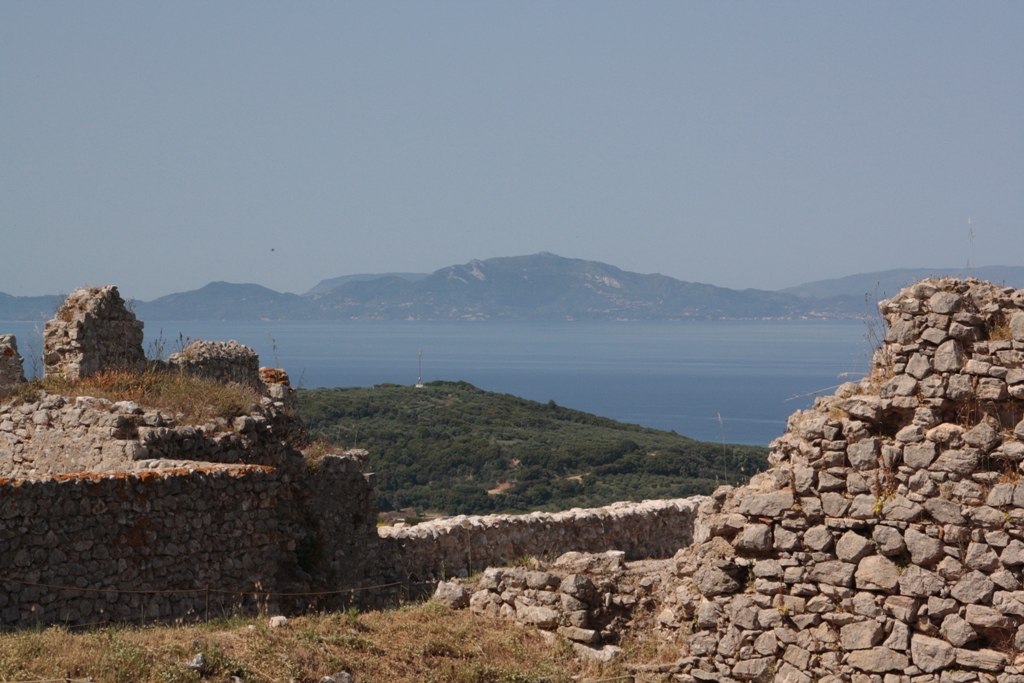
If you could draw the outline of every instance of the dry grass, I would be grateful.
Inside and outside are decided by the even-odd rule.
[[[571,649],[563,641],[549,643],[534,629],[476,616],[467,610],[453,611],[436,602],[429,602],[392,611],[297,617],[281,628],[269,629],[266,618],[234,618],[220,623],[192,626],[107,629],[88,633],[72,633],[60,628],[0,635],[0,678],[9,681],[91,677],[98,683],[159,683],[199,681],[200,676],[183,665],[202,651],[210,667],[201,680],[230,683],[233,675],[247,682],[280,681],[314,682],[339,671],[349,671],[359,683],[421,683],[425,681],[461,683],[527,683],[546,679],[553,683],[569,683],[573,674],[582,674],[585,681],[621,672],[617,666],[587,667],[575,662]]]
[[[1008,320],[1001,316],[990,325],[988,329],[988,341],[1009,340],[1013,339]]]
[[[199,423],[220,417],[228,419],[251,412],[259,405],[260,397],[256,390],[238,385],[228,385],[199,378],[183,373],[158,370],[149,370],[141,372],[121,371],[107,371],[79,380],[69,380],[55,375],[29,383],[25,390],[30,392],[33,385],[48,392],[68,396],[89,396],[116,401],[133,401],[147,409],[156,409],[172,415],[183,414],[187,420]]]

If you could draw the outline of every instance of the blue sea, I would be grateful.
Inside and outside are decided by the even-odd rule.
[[[783,433],[788,414],[811,405],[815,393],[827,393],[844,381],[860,379],[868,367],[869,347],[865,339],[866,325],[853,321],[713,321],[705,322],[227,322],[147,322],[146,346],[163,340],[165,357],[178,348],[180,339],[236,340],[257,350],[263,365],[279,365],[289,372],[293,385],[306,387],[367,386],[383,383],[414,384],[418,376],[418,351],[422,348],[422,380],[464,380],[481,388],[560,405],[704,440],[764,445]],[[41,326],[28,323],[0,323],[0,333],[16,333],[23,357],[37,346]]]

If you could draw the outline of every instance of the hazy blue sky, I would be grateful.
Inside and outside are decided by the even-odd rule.
[[[19,295],[53,293],[88,284],[118,283],[125,295],[145,299],[219,280],[260,283],[278,290],[303,292],[322,278],[357,272],[428,271],[473,259],[546,251],[731,287],[779,288],[809,280],[898,267],[963,266],[971,256],[970,227],[976,264],[1024,265],[1024,2],[704,2],[488,2],[238,3],[222,2],[3,2],[0,11],[0,291]]]

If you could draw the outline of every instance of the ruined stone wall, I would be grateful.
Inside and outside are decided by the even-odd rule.
[[[664,623],[677,629],[683,653],[675,669],[680,680],[806,683],[906,683],[1024,682],[1024,661],[1014,658],[1024,645],[1024,481],[1020,481],[1024,437],[1024,293],[971,280],[922,281],[879,306],[889,324],[887,343],[876,353],[873,374],[858,384],[844,384],[834,396],[817,399],[814,408],[791,416],[786,434],[773,443],[769,471],[755,476],[748,487],[720,489],[701,507],[695,545],[676,556],[679,591],[667,596]]]
[[[376,509],[372,491],[352,458],[329,457],[313,472],[248,465],[221,465],[201,463],[153,471],[59,475],[38,478],[0,479],[0,628],[59,623],[69,625],[110,621],[142,621],[204,618],[208,596],[211,617],[239,610],[297,611],[309,607],[381,606],[395,597],[394,591],[347,592],[380,583],[376,551]],[[332,595],[316,595],[333,589],[346,592]]]
[[[364,475],[359,461],[348,456],[328,455],[317,460],[305,473],[296,489],[308,533],[299,549],[301,564],[305,565],[321,585],[345,588],[364,587],[383,583],[380,568],[380,545],[377,533],[377,505],[371,477]],[[380,606],[377,594],[360,595],[359,603]]]
[[[202,425],[178,424],[173,416],[154,410],[146,410],[129,401],[112,403],[108,400],[88,397],[68,398],[43,392],[37,401],[30,403],[7,402],[0,405],[0,477],[16,477],[89,471],[94,472],[126,471],[145,468],[173,466],[180,461],[263,464],[278,467],[302,456],[285,445],[282,433],[295,428],[294,424],[266,399],[259,412],[229,420],[219,418]]]
[[[0,393],[15,387],[25,381],[23,366],[23,360],[18,353],[17,342],[14,335],[0,335]]]
[[[168,359],[169,366],[192,375],[213,381],[224,383],[235,383],[261,390],[263,386],[260,380],[259,358],[255,351],[233,340],[226,342],[215,342],[196,340],[181,351],[173,354]]]
[[[631,559],[669,555],[691,543],[695,516],[701,497],[683,499],[616,503],[608,507],[522,515],[461,516],[423,523],[410,527],[379,527],[385,575],[404,577],[414,575],[422,579],[446,576],[463,576],[489,566],[501,565],[526,555],[553,558],[570,551],[597,552],[608,550],[622,550]]]
[[[44,371],[46,375],[60,375],[70,379],[78,379],[109,369],[141,369],[145,363],[143,347],[143,323],[127,308],[116,287],[108,286],[101,288],[79,288],[69,295],[53,319],[46,323],[44,331]]]

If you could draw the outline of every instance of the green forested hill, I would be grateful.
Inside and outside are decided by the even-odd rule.
[[[370,388],[341,388],[298,391],[299,411],[310,435],[347,448],[357,445],[370,451],[370,469],[378,474],[378,500],[383,511],[414,506],[419,512],[432,511],[455,515],[550,510],[598,506],[621,500],[678,497],[711,492],[718,483],[735,483],[766,467],[767,448],[696,441],[673,433],[640,427],[557,406],[481,390],[469,384],[437,381],[420,388],[385,384]]]

